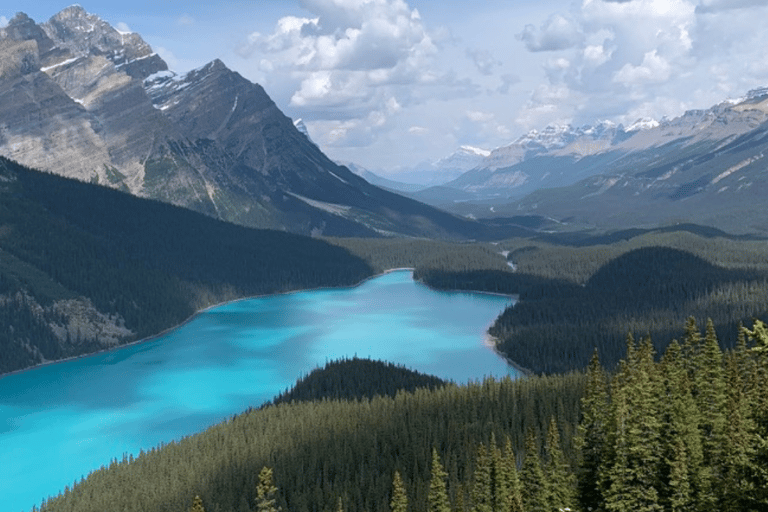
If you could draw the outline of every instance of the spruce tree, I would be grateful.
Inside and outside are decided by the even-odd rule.
[[[718,342],[713,323],[710,318],[707,323],[705,339],[699,358],[698,369],[696,376],[697,401],[701,416],[699,426],[702,442],[704,460],[707,482],[700,497],[702,507],[712,509],[717,508],[718,496],[724,492],[722,485],[722,478],[723,450],[725,442],[725,429],[726,425],[725,412],[726,395],[723,365],[723,355]]]
[[[529,430],[526,436],[525,453],[520,475],[522,494],[523,507],[526,512],[545,512],[549,510],[549,504],[547,498],[547,486],[545,480],[545,476],[542,468],[539,454],[539,450],[533,430]]]
[[[741,329],[737,346],[726,358],[726,376],[727,386],[725,446],[723,448],[721,492],[719,506],[723,512],[735,512],[749,508],[749,497],[754,495],[756,490],[749,476],[758,470],[755,465],[757,438],[756,425],[751,414],[752,404],[749,395],[749,384],[745,382],[754,369],[750,363],[750,353],[746,346],[746,339]]]
[[[480,443],[477,453],[473,478],[473,485],[471,495],[473,512],[493,512],[493,492],[492,488],[493,484],[492,463],[491,456],[483,443]]]
[[[576,509],[576,483],[575,476],[566,461],[560,445],[560,436],[558,427],[554,417],[551,417],[545,445],[546,463],[545,479],[547,487],[547,498],[550,510],[557,510],[569,508]]]
[[[660,387],[653,359],[653,347],[649,338],[645,338],[638,351],[634,347],[634,339],[628,335],[628,359],[614,379],[613,414],[612,458],[608,462],[606,473],[609,484],[605,494],[605,505],[607,510],[615,512],[656,512],[662,510],[659,496],[661,460],[662,452],[660,439],[661,429],[660,406]]]
[[[663,443],[663,459],[661,472],[664,485],[661,490],[662,500],[667,508],[677,510],[691,510],[695,508],[702,487],[703,455],[699,430],[700,416],[698,406],[692,395],[692,384],[682,358],[682,350],[676,339],[668,347],[660,364],[664,378],[662,409],[664,422],[662,439]]]
[[[263,467],[259,474],[259,481],[257,485],[257,494],[256,503],[258,512],[278,512],[282,509],[276,506],[276,498],[277,488],[273,481],[273,472],[271,468]]]
[[[194,498],[192,506],[190,510],[190,512],[205,512],[205,510],[203,505],[202,500],[198,494]]]
[[[501,449],[496,444],[495,434],[492,433],[491,440],[491,460],[493,480],[493,503],[492,510],[499,512],[510,512],[512,509],[510,490],[510,477],[507,465]]]
[[[393,479],[392,495],[390,502],[390,508],[391,512],[407,512],[408,506],[408,499],[404,484],[400,475],[399,471],[395,471]]]
[[[431,477],[428,498],[428,512],[451,512],[451,508],[448,497],[446,483],[445,479],[447,475],[443,468],[436,448],[433,448],[432,453]]]
[[[502,510],[513,512],[524,512],[522,493],[522,488],[517,468],[517,462],[510,437],[506,437],[503,457],[504,477],[508,483],[507,488],[509,504],[509,508],[502,508]]]
[[[605,483],[600,477],[600,467],[607,455],[607,425],[609,413],[608,404],[608,395],[606,375],[601,365],[597,351],[595,350],[587,370],[587,376],[584,396],[581,400],[581,418],[575,443],[580,455],[579,459],[580,465],[578,473],[578,491],[579,501],[586,510],[597,510],[601,505]]]
[[[768,327],[762,320],[754,320],[752,331],[744,328],[744,332],[755,344],[751,350],[756,358],[756,365],[755,376],[753,385],[755,389],[752,396],[753,414],[756,429],[755,442],[755,455],[751,473],[748,478],[750,484],[755,490],[753,494],[748,497],[750,507],[759,510],[768,510],[768,390],[768,348]]]

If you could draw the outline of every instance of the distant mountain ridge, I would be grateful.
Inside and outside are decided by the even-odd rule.
[[[536,213],[584,226],[612,229],[634,226],[651,227],[675,222],[704,224],[732,232],[768,232],[768,221],[764,213],[768,203],[765,192],[768,178],[765,156],[768,151],[768,87],[749,91],[743,98],[724,101],[706,110],[693,110],[673,119],[664,119],[655,126],[651,122],[647,128],[617,137],[606,147],[585,155],[578,155],[571,144],[533,156],[506,168],[473,170],[448,185],[492,191],[501,196],[493,205],[463,204],[453,210],[459,213],[493,217]],[[559,178],[559,183],[551,179],[552,174]]]
[[[138,34],[122,33],[79,6],[70,6],[40,25],[21,12],[0,31],[0,154],[31,167],[125,190],[140,196],[154,198],[243,225],[317,235],[370,236],[385,234],[455,238],[474,237],[475,224],[377,188],[329,159],[279,109],[260,86],[249,81],[217,60],[181,76],[174,73]]]

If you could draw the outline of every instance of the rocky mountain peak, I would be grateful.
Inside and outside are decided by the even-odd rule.
[[[39,54],[43,54],[49,51],[53,48],[54,44],[40,26],[35,23],[26,13],[20,12],[12,19],[4,29],[0,29],[0,39],[5,38],[11,39],[17,41],[24,41],[33,40],[37,42]]]
[[[134,78],[142,79],[156,72],[168,69],[167,65],[138,34],[119,31],[97,16],[89,13],[79,5],[74,5],[64,9],[40,26],[57,48],[66,52],[61,52],[61,60],[93,56],[103,56],[110,60],[115,66]]]

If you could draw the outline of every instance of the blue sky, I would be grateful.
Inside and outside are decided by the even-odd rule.
[[[114,25],[140,33],[176,72],[184,72],[218,58],[247,78],[262,84],[281,109],[292,118],[303,118],[313,138],[331,157],[392,174],[400,168],[447,155],[460,145],[473,145],[488,149],[509,143],[527,131],[553,124],[590,124],[603,119],[629,124],[642,117],[678,116],[688,109],[706,108],[725,99],[740,96],[752,88],[768,85],[768,29],[768,0],[491,0],[476,2],[452,0],[306,0],[219,1],[206,4],[168,0],[120,2],[97,0],[80,2],[85,9]],[[0,24],[21,10],[40,23],[70,4],[40,0],[0,8]]]

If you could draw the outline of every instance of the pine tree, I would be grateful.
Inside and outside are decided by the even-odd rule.
[[[445,479],[447,475],[443,468],[438,454],[436,448],[433,448],[432,455],[431,477],[428,498],[428,512],[451,512],[451,508],[448,497]]]
[[[751,414],[752,404],[748,394],[750,390],[745,377],[754,372],[750,358],[751,354],[747,348],[744,333],[741,328],[737,346],[726,358],[726,377],[727,385],[725,446],[723,448],[722,471],[722,481],[719,508],[725,512],[735,512],[748,509],[748,497],[754,496],[756,489],[748,476],[758,470],[755,466],[755,460],[757,442],[756,425]]]
[[[522,492],[523,509],[527,512],[544,512],[549,510],[549,504],[547,498],[547,491],[544,473],[540,462],[539,449],[537,444],[535,435],[531,429],[526,436],[525,455],[521,470],[520,477]]]
[[[690,374],[693,379],[697,371],[698,357],[701,351],[701,333],[697,325],[695,317],[689,317],[686,321],[685,332],[682,345],[682,353],[683,359]]]
[[[688,463],[687,450],[683,436],[676,436],[672,441],[674,447],[670,460],[669,478],[668,485],[670,490],[668,498],[668,510],[671,512],[687,512],[692,510],[693,502],[692,489],[689,477],[690,469]]]
[[[607,510],[615,512],[654,512],[662,510],[659,498],[661,460],[662,452],[660,438],[661,430],[660,405],[660,386],[653,358],[653,347],[649,338],[645,339],[639,349],[635,351],[633,338],[628,336],[628,359],[614,378],[613,409],[612,420],[615,431],[612,436],[611,458],[605,471],[609,484],[605,494],[605,505]]]
[[[496,444],[495,434],[492,433],[491,440],[491,461],[493,480],[493,503],[492,510],[499,512],[510,512],[512,509],[510,490],[510,477],[507,465],[501,449]]]
[[[513,449],[511,439],[507,436],[505,444],[503,456],[504,477],[508,483],[508,497],[509,503],[508,508],[500,508],[504,511],[515,512],[524,512],[522,493],[522,488],[517,468],[517,463],[516,456]]]
[[[722,469],[723,449],[725,441],[725,412],[726,394],[723,367],[723,356],[718,342],[713,323],[710,318],[707,323],[706,333],[702,350],[699,356],[698,370],[696,377],[697,402],[701,415],[699,426],[702,442],[704,460],[705,476],[709,481],[705,483],[700,499],[704,508],[717,508],[717,497],[723,493],[722,484]]]
[[[560,436],[558,427],[554,417],[552,417],[549,425],[545,447],[546,457],[546,469],[545,478],[547,486],[547,499],[549,503],[549,510],[557,510],[576,507],[576,486],[575,476],[566,462],[560,444]]]
[[[662,407],[664,421],[663,434],[663,460],[661,474],[665,484],[661,491],[663,501],[670,510],[690,510],[694,508],[702,486],[703,455],[699,430],[700,413],[691,391],[692,385],[682,358],[682,350],[677,341],[673,340],[662,358],[661,367],[664,378],[664,385]]]
[[[390,502],[390,508],[391,512],[407,512],[408,506],[408,499],[404,484],[400,475],[399,471],[395,471],[393,479],[393,483],[392,494]]]
[[[259,474],[259,481],[257,485],[257,494],[256,503],[258,512],[278,512],[282,509],[276,506],[276,498],[277,488],[273,481],[273,472],[271,468],[263,467]]]
[[[191,506],[190,512],[205,512],[204,506],[203,505],[202,500],[199,495],[196,495],[193,501],[192,508]]]
[[[607,424],[609,412],[606,374],[601,365],[596,349],[588,366],[585,393],[581,401],[581,418],[575,443],[580,455],[580,468],[578,474],[578,491],[579,501],[586,511],[597,510],[601,505],[605,482],[600,479],[600,467],[607,455]]]
[[[493,484],[492,464],[491,457],[484,445],[480,443],[477,453],[473,478],[473,485],[471,495],[473,512],[493,512],[493,492],[492,488]]]
[[[768,327],[762,320],[755,320],[752,330],[744,329],[745,335],[755,342],[755,346],[751,349],[756,358],[756,367],[754,383],[754,393],[751,398],[753,406],[753,416],[756,428],[754,462],[748,479],[750,484],[755,490],[753,494],[748,496],[750,507],[759,510],[768,510],[768,390],[768,348]]]

